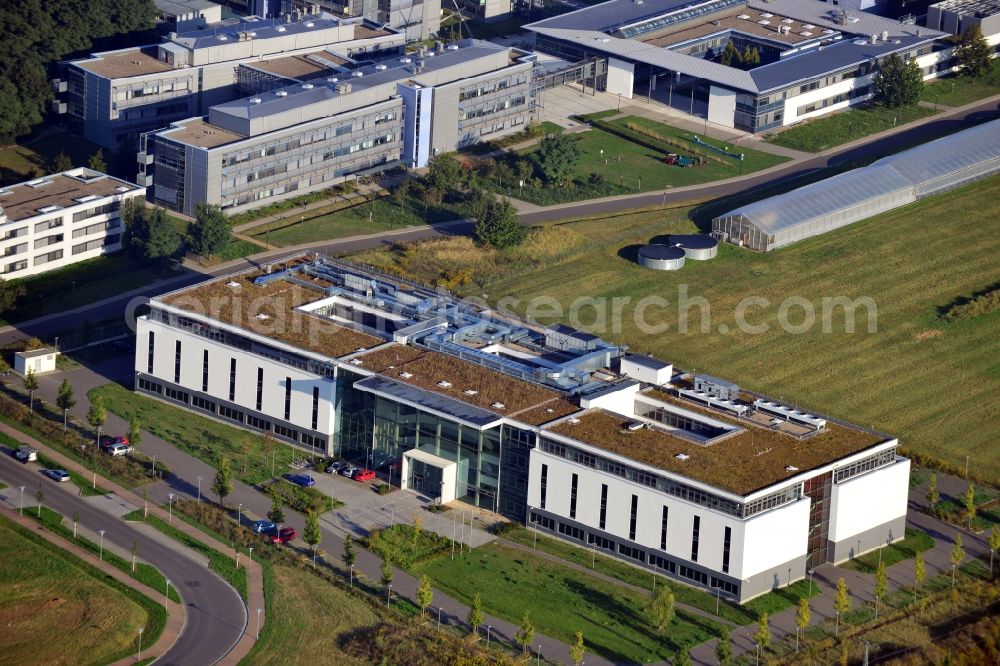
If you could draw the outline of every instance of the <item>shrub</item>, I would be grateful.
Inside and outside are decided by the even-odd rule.
[[[378,494],[383,496],[387,495],[396,490],[395,487],[387,483],[384,483],[378,486]]]
[[[272,497],[278,497],[285,506],[304,514],[313,511],[320,514],[344,505],[312,487],[303,487],[282,479],[265,486],[266,492]]]
[[[417,531],[412,525],[398,524],[383,530],[372,530],[362,542],[364,546],[384,559],[388,559],[402,568],[409,568],[418,563],[444,555],[451,550],[451,540],[426,530]]]

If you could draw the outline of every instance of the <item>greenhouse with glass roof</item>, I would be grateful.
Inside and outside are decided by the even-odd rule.
[[[856,169],[786,193],[740,207],[714,219],[712,223],[713,235],[723,240],[759,251],[769,251],[821,234],[918,200],[1000,172],[1000,119],[957,133],[881,159],[866,167]]]

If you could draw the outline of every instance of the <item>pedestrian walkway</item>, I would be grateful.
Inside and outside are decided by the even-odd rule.
[[[0,514],[59,548],[75,556],[120,583],[159,603],[162,593],[141,583],[116,567],[100,559],[84,548],[44,528],[37,522],[28,517],[23,517],[12,506],[11,497],[0,496],[0,500],[6,499],[9,506],[0,506]],[[164,628],[156,642],[148,646],[142,646],[142,652],[147,658],[164,654],[176,641],[180,635],[186,622],[186,610],[183,604],[164,600],[167,616]],[[129,656],[113,663],[113,666],[122,666],[136,663],[137,654]]]

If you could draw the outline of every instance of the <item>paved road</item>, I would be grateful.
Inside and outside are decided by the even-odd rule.
[[[997,116],[1000,111],[1000,105],[994,99],[963,110],[944,111],[940,116],[899,132],[864,143],[830,151],[803,161],[795,161],[767,173],[681,190],[638,195],[535,210],[518,215],[524,224],[533,224],[588,215],[615,213],[629,209],[684,202],[695,198],[708,200],[731,195],[750,189],[766,188],[807,175],[819,169],[889,153]],[[30,336],[49,339],[64,331],[75,330],[84,318],[94,321],[122,316],[128,303],[136,296],[127,296],[108,300],[92,307],[37,322],[26,322],[9,331],[0,334],[0,345]],[[402,241],[411,241],[446,235],[470,235],[474,229],[471,223],[448,223],[429,227],[423,227],[349,239],[335,240],[309,247],[318,252],[337,255],[356,252]],[[142,294],[151,297],[202,281],[208,276],[226,275],[244,269],[248,264],[242,262],[236,266],[231,265],[206,273],[192,273],[168,284],[152,284]],[[263,256],[275,258],[290,254],[292,249],[273,251]]]
[[[40,484],[46,496],[43,504],[67,517],[79,512],[81,527],[94,531],[105,529],[104,539],[107,546],[117,546],[118,552],[128,552],[136,542],[142,559],[160,570],[177,590],[186,606],[187,620],[178,640],[156,663],[165,665],[214,664],[227,654],[239,639],[246,624],[246,609],[238,594],[221,578],[209,570],[204,561],[179,544],[174,547],[109,513],[93,499],[85,499],[75,494],[76,488],[71,484],[56,484],[40,474],[38,465],[17,463],[5,448],[0,454],[0,476],[9,486],[5,492],[18,503],[18,486],[26,486],[25,503],[35,504],[34,493]]]

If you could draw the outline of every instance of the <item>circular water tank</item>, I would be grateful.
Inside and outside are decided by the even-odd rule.
[[[710,236],[698,234],[690,234],[688,235],[673,235],[669,236],[669,244],[675,245],[684,250],[686,258],[694,260],[707,260],[715,257],[718,249],[718,240]]]
[[[685,259],[685,253],[683,249],[674,246],[663,244],[651,244],[641,247],[638,251],[638,258],[639,264],[647,268],[658,270],[677,270],[683,267]]]

